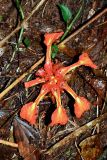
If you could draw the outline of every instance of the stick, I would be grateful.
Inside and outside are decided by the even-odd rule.
[[[2,92],[0,94],[0,100],[13,88],[27,75],[30,73],[39,65],[44,61],[44,57],[42,57],[39,61],[34,64],[29,70],[24,73],[18,78],[9,86]]]
[[[4,140],[1,140],[0,138],[0,144],[7,145],[13,147],[18,148],[18,144]]]
[[[90,19],[87,23],[82,26],[77,30],[74,32],[68,37],[60,43],[59,44],[59,49],[60,47],[60,46],[64,45],[66,43],[72,38],[82,31],[84,30],[82,29],[84,29],[92,23],[99,18],[104,14],[107,12],[107,8],[106,8],[94,17]]]
[[[90,20],[84,25],[79,29],[72,34],[70,36],[60,43],[59,43],[58,47],[60,48],[60,46],[66,43],[72,38],[82,31],[84,29],[90,24],[96,20],[100,17],[107,12],[107,8],[105,9],[97,15]],[[29,72],[25,72],[24,74],[17,79],[7,88],[0,94],[0,101],[5,95],[6,94],[14,87],[27,75],[28,75]],[[38,65],[42,63],[44,59],[44,57],[43,57],[37,62],[38,64],[35,68],[34,66],[34,70]],[[7,39],[6,37],[6,42],[13,34],[11,32],[11,36],[10,35]],[[31,15],[29,15],[28,20],[34,12],[33,10]],[[16,30],[12,31],[15,33],[16,33],[17,27]],[[0,41],[0,46],[1,44],[1,42],[4,40]],[[5,42],[5,40],[2,44],[2,46]],[[45,1],[41,1],[42,3]],[[38,5],[39,7],[40,2]]]
[[[54,157],[56,154],[57,153],[59,153],[58,150],[60,151],[62,147],[64,150],[64,148],[66,149],[68,145],[69,147],[70,142],[77,137],[78,137],[82,134],[86,132],[88,130],[95,126],[96,124],[100,123],[105,119],[107,119],[107,113],[106,113],[102,115],[86,124],[81,127],[77,129],[73,132],[71,133],[67,136],[58,142],[50,148],[45,152],[43,154]]]
[[[31,17],[44,3],[46,0],[41,0],[34,8],[31,12],[28,17],[25,18],[23,22],[19,25],[7,36],[2,40],[0,42],[0,48],[14,35],[20,28],[24,26],[24,25]]]

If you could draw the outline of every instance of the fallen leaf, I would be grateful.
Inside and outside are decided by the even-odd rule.
[[[31,126],[24,122],[20,119],[17,117],[16,116],[13,122],[14,132],[14,133],[16,141],[18,145],[20,154],[24,159],[25,160],[39,160],[39,144],[40,138],[39,131],[35,129]]]
[[[102,151],[102,147],[101,147],[99,139],[99,135],[97,134],[98,135],[91,136],[82,141],[79,145],[80,149],[81,147],[81,152],[80,153],[84,160],[96,160],[98,158]]]

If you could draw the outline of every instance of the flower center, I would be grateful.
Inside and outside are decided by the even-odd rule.
[[[57,78],[56,80],[55,76],[51,76],[50,79],[50,84],[57,84]]]

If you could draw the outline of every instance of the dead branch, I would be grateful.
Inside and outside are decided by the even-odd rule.
[[[85,24],[73,33],[67,38],[63,41],[61,43],[60,42],[58,46],[60,49],[60,46],[65,44],[66,43],[72,38],[82,31],[84,29],[90,24],[92,23],[99,18],[104,14],[107,12],[107,8],[105,9],[97,15],[91,19]],[[26,72],[17,79],[8,87],[1,93],[0,94],[0,101],[5,95],[6,94],[14,87],[26,76],[31,72],[26,71],[28,72]],[[2,43],[3,46],[5,42],[15,33],[20,29],[21,26],[19,26],[19,28],[16,28],[11,34],[1,41],[0,42],[0,47]],[[43,62],[44,58],[43,56],[37,63],[37,64],[38,65],[34,64],[31,68],[33,67],[33,68],[31,71],[33,71],[33,69],[34,69]],[[42,2],[41,0],[41,4],[40,2],[35,8],[35,12],[43,3],[44,2],[46,1],[44,0]],[[32,12],[27,19],[28,20],[34,13],[34,11],[32,11]],[[36,66],[34,67],[33,66]]]
[[[66,149],[68,145],[69,147],[70,142],[74,139],[78,137],[82,134],[86,132],[87,130],[92,129],[92,126],[93,128],[96,124],[100,123],[105,119],[107,119],[107,113],[106,113],[102,115],[86,124],[81,127],[77,129],[73,132],[71,133],[67,136],[58,142],[50,148],[44,153],[45,155],[54,157],[56,154],[56,152],[57,154],[59,149],[59,151],[63,148],[65,148]]]
[[[41,58],[41,59],[32,66],[31,67],[29,70],[24,73],[18,78],[9,86],[2,92],[0,94],[0,100],[13,88],[26,76],[30,73],[39,65],[44,61],[44,57]]]
[[[28,16],[28,17],[25,18],[23,22],[19,25],[8,35],[2,40],[0,42],[0,49],[14,34],[18,31],[20,31],[18,30],[26,24],[26,23],[37,10],[43,5],[46,0],[41,0],[34,8]]]
[[[95,16],[88,21],[87,22],[87,23],[82,26],[77,30],[74,32],[64,40],[59,44],[59,49],[60,47],[61,46],[65,44],[72,38],[78,34],[82,31],[92,23],[103,15],[107,12],[107,8],[105,8],[105,9]]]
[[[18,148],[18,144],[4,140],[1,140],[0,138],[0,144],[1,144],[9,146],[16,148]]]

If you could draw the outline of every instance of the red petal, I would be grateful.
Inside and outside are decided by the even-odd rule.
[[[59,38],[63,35],[64,32],[60,32],[56,33],[46,33],[45,36],[45,40],[44,41],[45,45],[52,45],[52,43],[53,43]]]
[[[93,68],[96,69],[98,68],[92,61],[89,57],[88,53],[82,53],[84,54],[80,55],[79,60],[82,65],[88,66]]]
[[[74,105],[74,111],[77,118],[80,118],[82,114],[86,111],[90,109],[90,102],[86,99],[83,97],[79,97],[76,99],[76,103]]]
[[[66,113],[66,110],[64,108],[60,107],[58,107],[53,113],[51,117],[52,122],[51,123],[52,126],[55,125],[59,124],[64,125],[68,122],[68,117]]]
[[[26,104],[21,108],[20,117],[22,118],[29,122],[31,124],[35,124],[35,123],[37,116],[38,112],[38,108],[34,106],[33,107],[33,102],[31,102]]]
[[[23,83],[25,84],[25,88],[27,88],[31,87],[40,83],[42,83],[46,80],[43,79],[37,78],[34,80],[32,80],[28,82]]]

